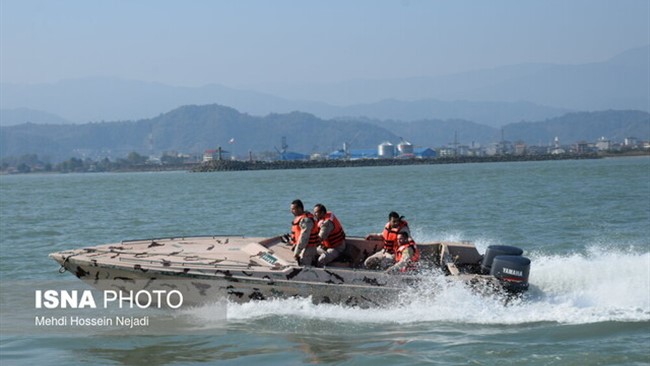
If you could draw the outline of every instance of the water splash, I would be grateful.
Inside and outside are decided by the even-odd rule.
[[[366,324],[391,322],[398,324],[415,324],[421,322],[437,322],[467,324],[524,324],[542,322],[553,322],[571,324],[584,324],[613,321],[630,322],[650,321],[650,252],[633,247],[623,250],[607,246],[592,246],[583,254],[551,255],[533,252],[528,254],[532,262],[530,279],[531,289],[524,297],[507,302],[499,296],[488,297],[477,294],[463,284],[436,273],[423,274],[424,279],[420,286],[404,294],[398,303],[390,307],[364,309],[339,305],[325,304],[315,305],[308,299],[280,299],[239,304],[228,302],[227,307],[227,321],[232,322],[271,318],[299,318],[305,320],[322,320],[339,323]],[[204,323],[210,321],[214,309],[204,307],[191,310],[191,314]]]

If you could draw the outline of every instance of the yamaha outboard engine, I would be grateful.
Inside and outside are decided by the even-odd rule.
[[[492,245],[487,248],[481,264],[481,270],[483,274],[488,274],[492,275],[500,281],[506,291],[517,293],[528,290],[528,280],[530,268],[530,260],[522,256],[523,250],[517,247],[498,245]]]
[[[500,281],[506,291],[517,293],[525,291],[528,289],[528,280],[530,268],[530,259],[527,258],[520,255],[499,255],[494,258],[491,268],[490,273]]]

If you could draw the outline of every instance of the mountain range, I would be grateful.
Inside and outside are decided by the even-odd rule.
[[[466,120],[496,128],[512,123],[527,121],[532,122],[558,117],[570,112],[610,110],[633,110],[650,111],[650,45],[624,52],[605,61],[575,65],[538,64],[523,64],[442,76],[384,80],[352,80],[340,83],[320,84],[315,83],[299,84],[250,85],[245,88],[236,88],[215,84],[198,87],[183,87],[106,77],[64,80],[51,84],[0,84],[0,125],[5,126],[29,122],[36,123],[79,123],[146,119],[185,105],[220,104],[230,106],[244,113],[257,116],[302,111],[323,119],[367,117],[371,119],[409,121],[429,119],[447,120],[454,119]]]
[[[353,103],[368,103],[389,98],[408,101],[427,99],[508,102],[526,101],[541,105],[580,111],[588,111],[614,109],[633,109],[650,111],[650,45],[625,51],[605,61],[571,65],[546,64],[542,63],[522,64],[434,77],[420,77],[390,80],[355,80],[334,84],[308,84],[299,89],[284,86],[270,86],[257,89],[287,98],[302,98],[340,105]]]
[[[635,137],[640,140],[650,140],[650,113],[642,111],[611,111],[570,113],[563,116],[536,122],[520,122],[496,128],[464,120],[421,120],[412,122],[375,120],[366,118],[324,119],[302,112],[272,114],[262,117],[250,115],[225,106],[212,104],[200,106],[184,106],[150,119],[115,122],[97,122],[75,125],[54,125],[27,123],[13,126],[0,127],[0,157],[36,154],[53,162],[65,160],[71,157],[88,157],[93,159],[123,157],[133,151],[146,155],[172,151],[184,153],[200,154],[207,149],[214,149],[219,146],[240,156],[245,156],[249,153],[272,152],[280,148],[284,136],[289,146],[288,150],[304,153],[326,153],[341,149],[344,143],[355,149],[375,149],[378,144],[385,141],[398,143],[402,138],[418,146],[429,147],[447,146],[451,142],[487,144],[505,139],[512,141],[522,140],[530,144],[549,144],[557,135],[565,145],[584,140],[593,141],[602,136],[620,140],[627,137]]]

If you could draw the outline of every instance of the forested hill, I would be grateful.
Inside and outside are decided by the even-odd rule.
[[[50,157],[55,160],[78,156],[79,152],[102,151],[113,156],[125,155],[132,151],[159,154],[165,151],[176,151],[186,153],[198,153],[221,146],[238,154],[245,154],[250,150],[254,152],[273,151],[281,146],[281,138],[285,137],[291,151],[307,153],[337,149],[354,137],[356,146],[375,146],[379,142],[398,139],[395,135],[384,129],[365,122],[342,122],[321,120],[309,114],[294,112],[286,114],[272,114],[262,117],[248,115],[231,108],[214,104],[201,106],[184,106],[153,118],[130,122],[105,122],[76,125],[47,125],[25,124],[1,128],[0,153],[2,157],[23,155],[27,153]]]
[[[324,120],[305,113],[270,114],[264,117],[252,116],[224,106],[214,104],[199,106],[184,106],[150,119],[131,121],[90,123],[78,125],[38,125],[30,123],[0,128],[0,153],[2,157],[35,154],[57,161],[82,155],[122,157],[133,151],[147,155],[151,153],[159,154],[165,151],[175,151],[183,153],[199,153],[220,146],[239,155],[246,155],[249,150],[256,153],[280,149],[282,137],[286,137],[290,150],[303,153],[328,152],[342,148],[344,141],[354,148],[374,148],[383,141],[397,143],[403,138],[417,145],[432,148],[445,146],[457,137],[460,143],[476,142],[484,144],[500,140],[502,130],[462,120],[425,120],[412,122],[380,121],[364,119]],[[639,111],[602,111],[604,112],[573,113],[549,120],[531,123],[518,123],[505,126],[503,131],[505,138],[512,141],[523,140],[529,144],[546,143],[557,136],[566,144],[584,140],[594,140],[602,136],[612,139],[635,137],[641,140],[650,140],[650,114]]]
[[[595,141],[602,137],[615,141],[622,141],[626,138],[634,137],[640,140],[650,140],[650,114],[643,111],[621,111],[607,110],[609,111],[593,112],[569,113],[561,117],[538,122],[523,122],[507,125],[504,129],[508,136],[512,136],[532,144],[542,141],[547,141],[557,136],[565,143],[573,143],[577,141]]]

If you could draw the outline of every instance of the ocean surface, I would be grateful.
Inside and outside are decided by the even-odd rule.
[[[336,364],[351,365],[650,365],[650,157],[575,161],[558,161],[205,173],[172,172],[29,175],[0,176],[1,280],[0,365],[196,365],[201,364],[266,365]],[[381,231],[389,211],[397,211],[409,221],[416,241],[470,240],[483,252],[489,244],[518,245],[531,260],[530,291],[525,297],[506,305],[497,299],[478,296],[457,283],[440,286],[441,277],[430,274],[431,287],[420,286],[392,307],[364,309],[335,305],[313,305],[308,298],[194,307],[174,316],[163,334],[114,333],[78,331],[50,332],[34,325],[34,290],[52,281],[71,288],[85,286],[71,273],[58,273],[59,265],[47,257],[50,252],[129,239],[189,235],[232,234],[271,236],[289,232],[291,200],[300,197],[310,210],[315,203],[323,203],[340,218],[349,236]]]

